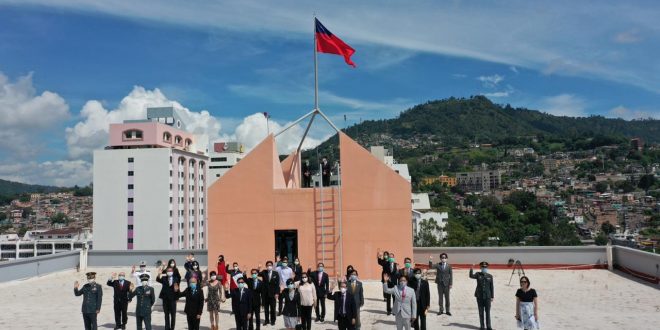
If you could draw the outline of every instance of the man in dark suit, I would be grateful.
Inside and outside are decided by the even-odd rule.
[[[275,325],[276,319],[276,303],[279,297],[280,287],[279,288],[280,280],[279,275],[275,269],[273,269],[273,261],[266,261],[266,269],[262,271],[261,275],[265,283],[263,295],[263,300],[265,320],[264,325],[269,325],[267,324]]]
[[[311,184],[311,170],[309,164],[309,160],[305,159],[302,165],[301,171],[303,184],[302,187],[305,188],[309,188]]]
[[[417,330],[426,330],[426,316],[430,307],[430,293],[429,284],[427,280],[422,278],[422,273],[421,269],[417,268],[414,271],[414,276],[416,280],[414,289],[416,294],[417,304],[417,318],[415,319],[414,328]]]
[[[364,295],[362,282],[358,280],[358,274],[357,270],[353,269],[349,275],[348,291],[354,299],[356,307],[356,313],[355,320],[356,318],[355,326],[355,330],[361,330],[360,313],[360,308],[364,306]]]
[[[177,298],[185,297],[186,301],[184,307],[184,311],[187,317],[188,329],[191,330],[199,330],[200,321],[203,311],[205,299],[204,298],[204,294],[202,288],[198,285],[197,278],[193,277],[190,280],[190,284],[183,292],[179,292],[179,285],[175,283],[175,292],[177,292]]]
[[[245,279],[241,277],[237,279],[237,288],[232,290],[230,296],[232,300],[232,312],[233,310],[237,330],[248,330],[248,322],[251,311],[253,307],[252,295],[250,291],[246,286]]]
[[[411,259],[407,257],[407,258],[404,259],[404,268],[399,270],[399,278],[404,277],[406,277],[408,286],[414,289],[416,284],[416,280],[414,276],[414,271]]]
[[[326,296],[329,290],[329,279],[328,274],[324,272],[324,265],[322,262],[317,264],[317,271],[312,272],[310,276],[314,285],[317,296],[317,302],[315,310],[316,316],[316,322],[324,322],[326,311],[325,302]]]
[[[77,296],[83,295],[82,311],[85,330],[97,330],[97,316],[100,312],[102,301],[102,287],[95,282],[96,272],[88,272],[86,274],[88,282],[79,290],[79,282],[75,280],[74,287],[74,294]]]
[[[259,275],[257,269],[251,269],[251,277],[247,280],[246,285],[251,293],[252,299],[252,303],[250,311],[249,322],[249,329],[252,330],[254,329],[259,330],[261,325],[260,310],[264,294],[265,288],[265,284],[262,277],[261,279]],[[254,322],[253,322],[256,317],[256,327],[254,327]]]
[[[453,281],[453,271],[451,265],[447,261],[448,257],[446,253],[441,253],[440,258],[441,262],[436,266],[436,277],[435,282],[437,285],[438,294],[439,298],[439,310],[438,315],[441,315],[446,309],[446,314],[450,316],[452,315],[450,311],[450,291],[452,287]],[[443,308],[443,297],[445,302],[444,310]]]
[[[395,261],[395,257],[394,253],[389,253],[389,257],[387,260],[383,260],[379,250],[378,255],[378,263],[382,266],[383,270],[383,283],[387,283],[388,288],[394,288],[398,283],[399,272],[398,269],[398,265]],[[392,303],[393,299],[391,294],[384,292],[386,302],[386,306],[387,316],[391,315],[392,309]]]
[[[322,183],[323,187],[326,187],[330,186],[331,166],[326,157],[323,157],[322,160],[321,164],[322,178]]]
[[[492,330],[491,325],[490,314],[491,304],[494,298],[494,289],[493,276],[487,272],[489,264],[485,261],[480,262],[481,271],[474,273],[473,271],[473,267],[470,268],[469,277],[477,280],[477,286],[475,290],[475,296],[477,301],[480,321],[480,329],[483,330],[485,329]],[[484,327],[484,313],[485,315],[487,328]]]
[[[354,299],[348,290],[346,281],[342,281],[340,284],[340,291],[333,293],[334,289],[334,283],[332,284],[326,298],[334,301],[334,320],[338,322],[338,330],[355,330],[357,310]]]
[[[165,330],[170,330],[175,329],[176,313],[176,309],[178,298],[177,294],[175,290],[175,285],[180,285],[180,279],[174,272],[172,267],[168,267],[164,273],[159,269],[157,277],[157,280],[162,286],[159,297],[162,301],[163,310],[165,317]]]
[[[107,281],[107,285],[113,288],[114,294],[113,303],[115,319],[115,329],[125,329],[127,321],[127,310],[128,304],[131,300],[129,297],[131,281],[125,280],[125,272],[120,272],[117,278],[117,273],[112,273],[112,277]]]

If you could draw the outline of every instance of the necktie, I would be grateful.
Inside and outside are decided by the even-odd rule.
[[[401,291],[402,302],[404,299],[405,301],[405,287],[403,287]]]
[[[272,271],[269,271],[268,274],[268,279],[270,283]]]
[[[356,284],[354,281],[352,284],[352,293],[355,293],[356,285]]]
[[[243,292],[242,288],[240,291],[240,300],[242,300]]]
[[[342,314],[345,315],[346,313],[345,303],[346,301],[346,296],[344,293],[342,296]]]

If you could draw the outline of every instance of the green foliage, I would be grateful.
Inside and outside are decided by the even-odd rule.
[[[51,216],[50,220],[52,224],[60,223],[63,224],[69,224],[67,223],[71,220],[64,214],[62,213],[58,213],[52,216]]]
[[[638,184],[638,187],[648,192],[648,189],[653,186],[656,182],[654,175],[650,174],[646,174],[641,177]]]
[[[11,196],[19,194],[28,193],[41,193],[56,192],[61,190],[61,188],[57,187],[48,186],[32,185],[15,182],[0,179],[0,191],[4,195]]]
[[[20,202],[25,203],[30,201],[30,195],[28,194],[21,194],[18,199],[19,199]]]
[[[440,246],[440,240],[436,237],[436,233],[440,232],[440,228],[436,220],[432,219],[426,219],[421,221],[418,233],[415,237],[415,246],[425,247],[429,247]]]
[[[459,221],[449,220],[445,228],[448,234],[447,239],[447,245],[451,246],[464,247],[473,245],[472,240],[472,236],[468,231]]]
[[[608,241],[608,237],[601,233],[595,239],[595,244],[601,246],[606,245]]]
[[[92,196],[93,194],[93,190],[91,186],[81,187],[83,188],[77,187],[79,186],[74,186],[73,191],[74,196],[80,197],[85,196]]]
[[[616,227],[613,225],[608,221],[601,225],[601,231],[604,235],[608,235],[616,232]]]
[[[56,205],[61,204],[61,200],[57,199],[51,199],[50,202],[50,204]]]
[[[3,220],[7,219],[7,216],[5,212],[0,212],[0,221],[5,221]]]
[[[594,188],[597,192],[602,193],[606,192],[608,188],[608,183],[604,181],[600,181],[602,182],[597,182],[594,186]]]
[[[22,209],[22,218],[25,219],[29,218],[30,215],[33,214],[33,211],[31,207],[27,207]]]

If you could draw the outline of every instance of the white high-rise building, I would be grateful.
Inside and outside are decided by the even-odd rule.
[[[230,169],[234,166],[245,156],[244,147],[240,142],[215,142],[209,154],[209,160],[210,160],[208,172],[209,174],[207,180],[209,187]]]
[[[196,149],[194,135],[185,131],[185,124],[173,107],[147,108],[147,119],[127,121],[121,124],[111,124],[109,131],[109,145],[103,150],[95,150],[93,171],[94,203],[93,218],[94,248],[100,250],[206,249],[206,175],[208,158],[204,152]]]

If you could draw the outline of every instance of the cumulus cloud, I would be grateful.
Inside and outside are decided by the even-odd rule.
[[[481,76],[477,77],[477,81],[478,79],[482,83],[484,87],[495,88],[498,84],[499,83],[504,80],[504,77],[497,74],[493,74],[495,75],[485,76]]]
[[[66,127],[66,140],[71,158],[91,159],[92,151],[96,149],[100,149],[107,145],[109,124],[114,123],[120,123],[126,120],[146,118],[146,107],[171,106],[178,110],[186,124],[186,129],[196,135],[199,149],[205,149],[209,140],[216,140],[219,136],[221,127],[220,122],[207,111],[203,110],[199,112],[192,111],[175,101],[169,99],[158,89],[148,90],[140,86],[135,86],[127,96],[123,98],[117,107],[113,109],[106,109],[101,101],[89,100],[83,107],[80,114],[83,119],[72,127]]]
[[[629,31],[624,31],[616,34],[613,38],[616,43],[627,44],[636,43],[642,40],[642,38],[638,30],[627,30]]]
[[[627,120],[640,119],[654,118],[656,119],[660,118],[660,111],[647,111],[632,109],[619,105],[609,111],[609,116],[616,118],[619,118]]]
[[[57,161],[51,161],[41,162],[31,161],[22,163],[0,164],[0,177],[6,180],[32,184],[60,186],[72,186],[74,185],[85,186],[91,183],[92,179],[92,167],[91,163],[83,160],[61,160]]]
[[[38,94],[33,84],[31,73],[20,77],[13,82],[0,71],[0,153],[11,153],[12,158],[25,159],[40,153],[43,141],[50,139],[44,135],[54,132],[56,127],[69,117],[69,106],[61,96],[48,90]]]
[[[586,109],[586,102],[581,98],[575,95],[566,93],[544,98],[541,102],[540,109],[545,112],[557,116],[580,117],[586,116],[585,107]]]

